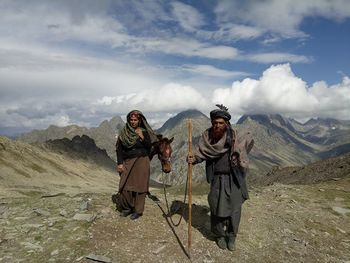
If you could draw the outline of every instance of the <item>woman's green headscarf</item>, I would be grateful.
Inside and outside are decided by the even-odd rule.
[[[132,114],[134,114],[138,115],[140,121],[139,126],[143,131],[147,131],[150,137],[152,143],[158,141],[158,139],[155,133],[148,123],[145,117],[142,113],[143,112],[136,110],[132,110],[134,111],[129,112],[127,116],[127,122],[125,126],[120,133],[118,137],[118,139],[125,147],[130,148],[134,145],[139,137],[136,133],[134,128],[130,125],[129,121]]]

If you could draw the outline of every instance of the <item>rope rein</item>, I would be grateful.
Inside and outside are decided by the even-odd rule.
[[[166,187],[165,185],[164,172],[162,171],[163,186],[164,194],[167,210],[168,215],[167,216],[169,217],[172,224],[172,225],[176,227],[180,225],[181,221],[184,216],[184,211],[186,210],[182,208],[182,213],[181,213],[179,221],[176,223],[175,224],[172,218],[172,215],[169,216],[169,215],[171,211],[167,197]],[[183,203],[187,202],[186,201],[187,195],[188,181],[188,177],[187,175],[186,182],[185,191]]]

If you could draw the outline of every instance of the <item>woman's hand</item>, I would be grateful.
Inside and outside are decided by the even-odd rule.
[[[135,129],[136,134],[140,137],[141,141],[145,140],[144,139],[144,137],[141,127],[140,129],[139,127]]]
[[[117,172],[120,174],[124,172],[125,170],[124,166],[125,165],[121,164],[117,166]]]

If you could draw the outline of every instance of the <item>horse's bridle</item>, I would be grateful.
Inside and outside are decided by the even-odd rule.
[[[161,162],[163,164],[170,163],[171,149],[167,148],[166,148],[164,152],[159,151],[158,154],[158,158]]]
[[[158,154],[158,158],[161,162],[162,163],[170,163],[171,161],[171,157],[170,156],[166,157],[160,154]]]

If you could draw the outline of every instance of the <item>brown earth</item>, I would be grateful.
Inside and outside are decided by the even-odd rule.
[[[90,254],[105,256],[113,262],[192,262],[244,262],[350,262],[350,227],[349,214],[342,214],[335,211],[334,207],[350,208],[350,178],[312,185],[285,185],[277,184],[259,189],[251,189],[251,199],[244,204],[240,229],[237,239],[235,252],[219,249],[210,233],[210,226],[206,195],[194,195],[193,200],[192,241],[190,254],[191,260],[187,256],[188,251],[187,246],[187,210],[184,218],[178,227],[172,227],[164,201],[158,189],[152,192],[162,199],[158,205],[150,199],[146,199],[146,209],[143,216],[135,221],[119,216],[110,200],[110,194],[98,193],[91,193],[72,195],[61,195],[43,198],[39,192],[26,193],[26,197],[12,198],[2,198],[0,208],[0,223],[1,227],[0,238],[0,262],[93,262],[85,257]],[[91,222],[79,221],[72,219],[77,212],[97,216]],[[168,200],[181,200],[181,196],[169,195]],[[178,201],[176,207],[187,207],[182,202]],[[176,213],[171,219],[178,221],[180,216]],[[81,208],[87,202],[87,210]]]
[[[268,185],[272,184],[276,182],[287,184],[310,184],[332,180],[336,180],[341,178],[350,176],[350,153],[348,153],[343,155],[315,162],[311,164],[303,166],[291,167],[284,167],[282,168],[278,166],[273,167],[267,174],[261,177],[257,177],[252,180],[252,183],[259,185]]]

